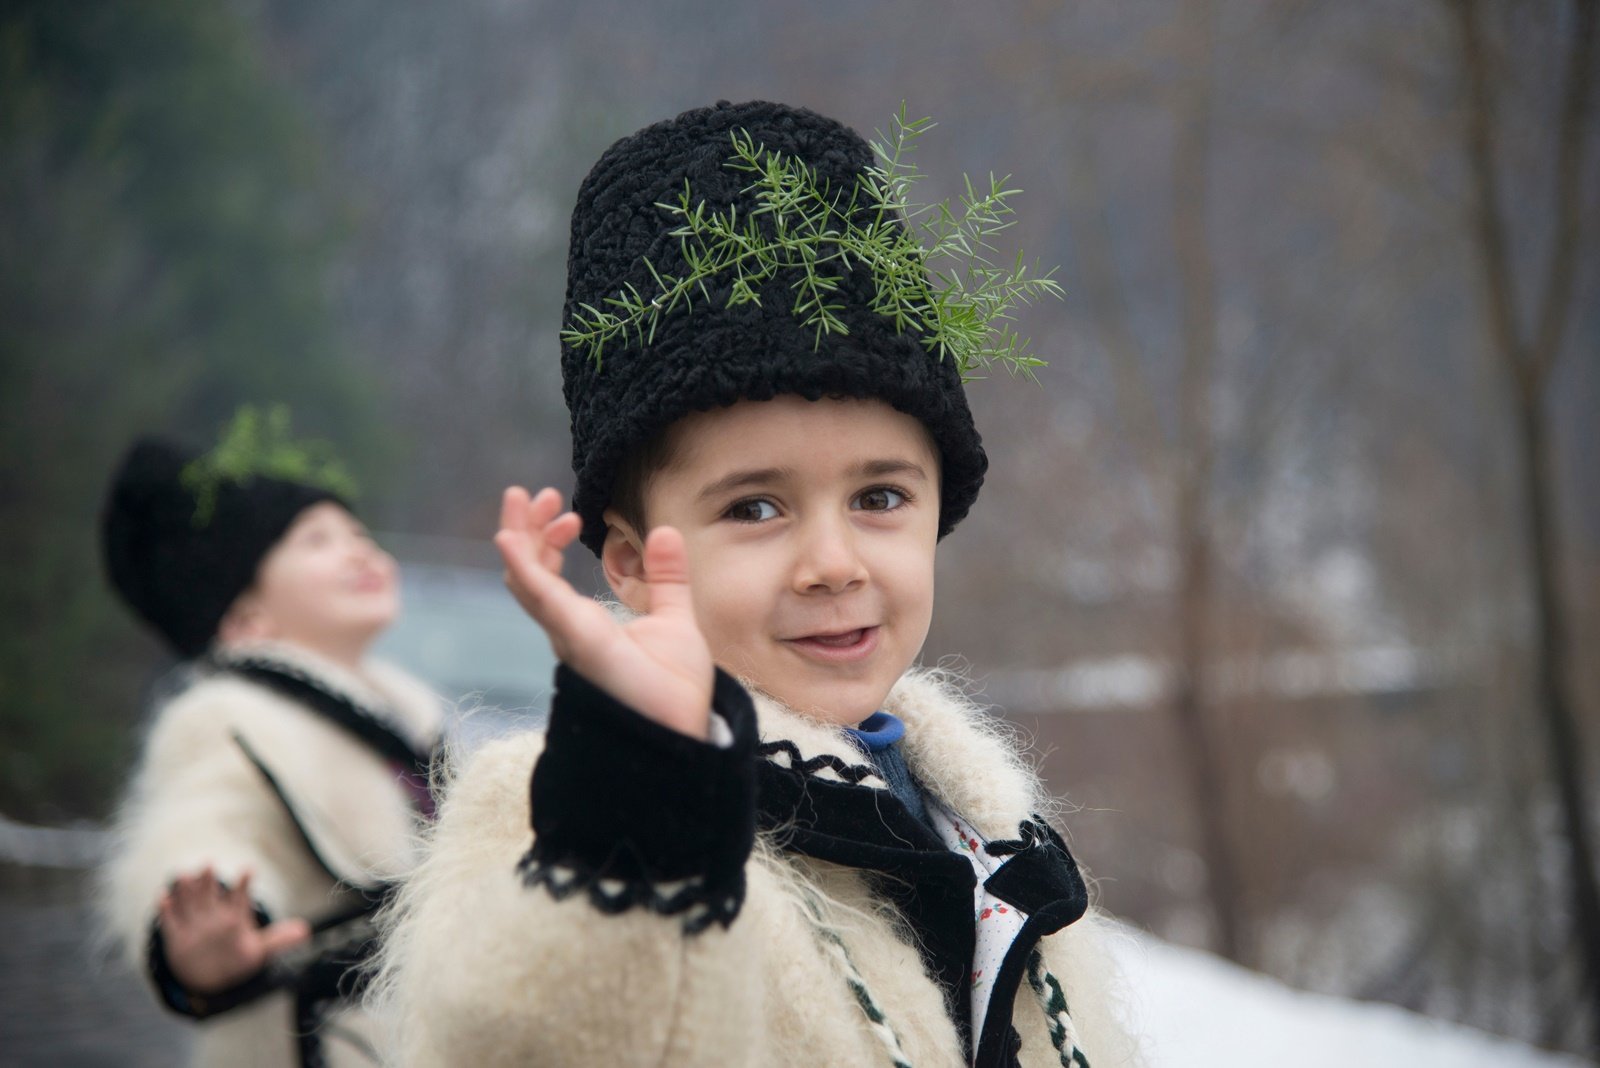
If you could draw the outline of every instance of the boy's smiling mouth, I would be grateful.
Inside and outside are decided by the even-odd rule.
[[[376,592],[387,591],[391,584],[387,575],[375,569],[366,569],[354,575],[349,581],[349,587],[356,592]]]
[[[851,630],[819,633],[783,640],[785,644],[810,658],[833,663],[858,661],[867,657],[877,648],[879,625],[875,625]]]

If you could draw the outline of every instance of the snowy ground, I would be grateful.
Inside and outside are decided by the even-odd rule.
[[[1580,1068],[1586,1062],[1574,1057],[1551,1054],[1464,1027],[1428,1018],[1388,1005],[1353,1001],[1298,991],[1210,955],[1130,932],[1118,942],[1117,954],[1128,980],[1136,1029],[1144,1036],[1152,1068],[1357,1068]]]

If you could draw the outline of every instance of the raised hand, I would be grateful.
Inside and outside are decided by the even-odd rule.
[[[256,974],[272,957],[306,941],[310,936],[309,925],[303,919],[288,919],[260,927],[249,892],[250,872],[244,872],[232,888],[224,888],[209,866],[197,874],[179,877],[160,901],[158,917],[166,956],[174,976],[186,989],[198,995],[221,991]]]
[[[710,650],[696,622],[689,588],[687,552],[681,533],[671,527],[658,527],[647,536],[642,556],[648,593],[648,613],[623,625],[601,604],[578,593],[561,575],[564,550],[578,537],[582,520],[573,512],[563,512],[560,492],[548,487],[530,499],[525,489],[513,486],[504,493],[500,530],[494,540],[506,564],[506,584],[521,605],[546,631],[557,657],[619,701],[663,725],[698,739],[707,738],[714,671]]]

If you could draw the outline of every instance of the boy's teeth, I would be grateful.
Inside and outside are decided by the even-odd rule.
[[[833,646],[847,646],[855,644],[861,637],[862,632],[860,629],[845,634],[829,636],[818,635],[812,639],[822,644]]]

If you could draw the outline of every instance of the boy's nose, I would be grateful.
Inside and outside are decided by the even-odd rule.
[[[802,536],[794,574],[796,592],[805,593],[842,591],[866,581],[867,569],[857,549],[854,533],[847,522],[819,520],[807,525]]]
[[[348,551],[351,556],[359,562],[381,563],[390,558],[388,553],[369,537],[356,537],[351,540]]]

